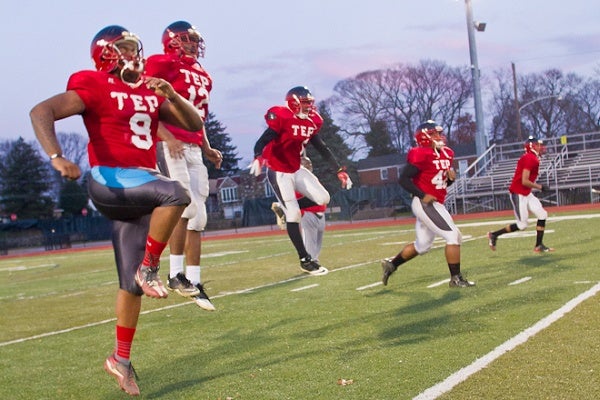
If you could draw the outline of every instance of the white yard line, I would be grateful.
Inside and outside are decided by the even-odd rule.
[[[508,286],[517,285],[526,282],[532,279],[533,278],[528,276],[509,283]]]
[[[497,347],[489,353],[476,360],[471,364],[459,370],[448,377],[443,381],[427,389],[412,399],[415,400],[433,400],[448,392],[457,385],[484,368],[504,354],[529,340],[529,339],[561,318],[581,303],[597,294],[600,290],[600,283],[598,283],[590,289],[574,298],[555,311],[532,326],[526,329]]]
[[[296,292],[305,290],[320,286],[318,285],[320,284],[313,284],[309,285],[297,288],[291,290],[291,292]]]

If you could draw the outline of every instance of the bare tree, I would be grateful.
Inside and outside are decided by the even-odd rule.
[[[453,128],[459,119],[464,117],[466,104],[472,96],[467,69],[452,68],[443,62],[427,60],[415,65],[398,64],[388,69],[366,72],[340,82],[334,88],[335,95],[328,102],[337,110],[344,122],[341,127],[355,149],[372,151],[373,140],[366,140],[369,134],[381,134],[384,122],[392,144],[399,153],[405,152],[412,142],[412,135],[417,126],[424,121],[433,119],[444,125],[449,136],[453,136]]]
[[[331,105],[343,115],[344,123],[341,131],[350,143],[350,147],[354,150],[355,154],[363,151],[367,147],[364,139],[364,135],[372,130],[379,120],[384,119],[384,112],[382,100],[385,94],[383,90],[384,86],[383,82],[385,73],[383,70],[363,72],[355,77],[338,82],[334,87],[335,95],[326,102]]]
[[[584,78],[572,73],[566,74],[556,69],[551,69],[540,73],[533,73],[522,76],[517,79],[517,91],[519,95],[520,111],[517,115],[514,102],[513,81],[507,70],[499,70],[495,72],[495,80],[493,90],[493,99],[489,106],[491,118],[491,136],[496,142],[517,141],[517,123],[519,114],[522,133],[522,138],[531,135],[548,138],[569,134],[596,131],[600,129],[598,118],[600,114],[600,81],[594,78]]]
[[[88,139],[87,137],[77,133],[68,133],[60,132],[56,134],[62,149],[64,156],[73,162],[79,165],[84,173],[90,169],[87,154],[87,147]]]

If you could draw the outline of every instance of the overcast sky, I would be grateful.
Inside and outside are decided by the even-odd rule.
[[[286,92],[293,86],[307,85],[319,101],[331,96],[335,83],[364,71],[382,68],[398,63],[415,64],[424,59],[442,60],[452,66],[470,66],[465,2],[461,0],[310,0],[298,1],[266,0],[124,1],[107,0],[95,2],[76,0],[35,1],[22,0],[1,2],[0,47],[3,53],[0,69],[3,78],[0,114],[0,140],[19,138],[34,139],[28,115],[29,109],[38,102],[64,90],[70,74],[78,70],[94,68],[88,52],[91,39],[102,28],[116,23],[141,36],[146,56],[162,51],[160,39],[165,27],[176,20],[186,20],[196,26],[204,36],[207,46],[206,57],[201,62],[214,79],[210,109],[225,126],[244,161],[249,163],[255,141],[265,128],[263,116],[270,106],[282,103]],[[591,77],[600,67],[600,8],[598,0],[551,1],[547,0],[471,0],[474,20],[488,23],[485,32],[476,32],[479,65],[483,75],[515,63],[518,74],[545,71],[551,67]],[[72,117],[57,124],[58,131],[86,134],[80,117]]]

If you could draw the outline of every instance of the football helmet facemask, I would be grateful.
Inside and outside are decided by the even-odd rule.
[[[188,58],[191,60],[195,61],[199,58],[203,58],[205,53],[205,42],[199,31],[189,23],[185,21],[178,21],[169,25],[164,31],[162,37],[163,48],[165,54],[171,54],[181,58]]]
[[[315,101],[314,97],[308,88],[304,86],[298,86],[289,90],[286,95],[286,102],[289,109],[298,117],[302,119],[307,119],[312,111],[315,109],[314,102]]]
[[[112,25],[104,28],[97,33],[91,42],[90,53],[97,70],[111,73],[119,69],[121,79],[127,83],[136,83],[144,70],[143,46],[138,36],[130,32],[122,26]]]
[[[525,142],[524,147],[524,148],[526,152],[530,152],[538,156],[539,157],[543,155],[546,151],[546,147],[543,145],[543,141],[534,136],[529,136]]]
[[[415,132],[415,140],[418,146],[425,147],[432,147],[432,144],[435,149],[440,149],[445,146],[445,137],[442,135],[443,129],[440,125],[438,125],[432,120],[428,120],[418,126]]]

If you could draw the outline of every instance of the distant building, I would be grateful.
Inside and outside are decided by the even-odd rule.
[[[392,184],[396,184],[398,182],[399,174],[406,162],[406,155],[397,153],[387,155],[371,157],[358,161],[357,170],[359,177],[359,182],[360,186],[380,186]]]

